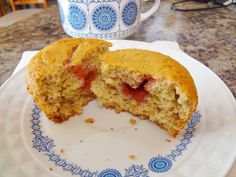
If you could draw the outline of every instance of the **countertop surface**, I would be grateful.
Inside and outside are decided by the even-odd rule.
[[[185,52],[205,65],[215,72],[226,84],[230,89],[235,98],[236,96],[236,5],[231,5],[224,8],[203,11],[181,12],[170,10],[171,3],[175,1],[172,0],[162,0],[159,10],[151,17],[140,25],[138,31],[126,39],[150,42],[158,40],[176,41]],[[0,85],[2,85],[12,73],[21,58],[23,51],[38,50],[57,40],[68,36],[64,32],[61,26],[57,6],[53,5],[46,10],[43,10],[36,14],[26,19],[4,28],[0,28]],[[236,163],[230,172],[229,176],[232,177],[236,175]]]

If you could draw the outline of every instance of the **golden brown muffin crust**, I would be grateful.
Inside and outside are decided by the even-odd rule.
[[[30,72],[35,72],[40,73],[46,75],[51,72],[56,68],[65,65],[65,64],[67,60],[70,60],[74,63],[71,63],[75,65],[80,63],[82,59],[86,58],[88,54],[89,54],[94,51],[97,51],[98,48],[102,48],[103,45],[104,47],[105,48],[110,47],[111,43],[102,40],[96,39],[73,38],[66,38],[58,41],[46,47],[37,53],[31,60],[27,68],[29,73]],[[73,56],[75,58],[76,56],[76,60],[73,60]]]

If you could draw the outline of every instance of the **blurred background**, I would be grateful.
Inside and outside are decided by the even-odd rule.
[[[38,12],[43,9],[45,9],[52,5],[52,4],[56,4],[56,0],[0,0],[0,27],[4,27],[10,25],[14,23],[30,16]]]

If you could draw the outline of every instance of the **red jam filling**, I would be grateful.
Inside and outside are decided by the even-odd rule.
[[[80,65],[79,65],[74,68],[74,72],[78,77],[78,78],[82,80],[86,77],[87,73],[87,71],[83,69],[84,68]]]
[[[145,89],[145,85],[149,82],[149,79],[145,79],[139,84],[140,85],[135,88],[131,88],[127,83],[123,83],[122,86],[122,92],[125,96],[129,97],[133,97],[138,103],[144,102],[149,94]]]
[[[89,71],[85,77],[84,81],[86,82],[84,82],[83,91],[88,92],[90,91],[92,81],[95,80],[96,76],[96,70],[93,70]]]
[[[91,87],[91,83],[96,77],[96,69],[92,69],[88,71],[86,71],[81,65],[77,65],[79,66],[76,66],[72,68],[72,72],[76,74],[78,77],[78,79],[82,80],[84,83],[82,89],[85,92],[89,92]]]

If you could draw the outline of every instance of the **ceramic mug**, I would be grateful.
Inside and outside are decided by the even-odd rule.
[[[58,4],[61,20],[62,26],[65,32],[69,35],[73,37],[87,37],[91,38],[114,39],[119,39],[124,38],[130,35],[136,31],[140,23],[141,22],[149,17],[157,10],[159,6],[160,0],[155,0],[154,4],[150,10],[144,13],[141,13],[141,6],[142,0],[58,0]]]

